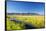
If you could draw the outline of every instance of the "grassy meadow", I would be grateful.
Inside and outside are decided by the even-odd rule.
[[[15,21],[10,21],[10,18],[15,18],[17,20],[23,21],[23,22],[31,24],[36,27],[39,28],[44,28],[45,26],[44,22],[45,24],[44,17],[45,16],[34,15],[7,15],[7,19],[6,17],[7,21],[6,20],[7,25],[7,30],[24,30],[25,26],[24,28],[24,23],[20,23],[22,24],[18,23],[14,22]]]

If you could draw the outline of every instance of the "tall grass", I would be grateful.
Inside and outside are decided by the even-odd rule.
[[[16,20],[24,21],[25,23],[28,23],[34,25],[35,27],[37,27],[37,28],[42,28],[45,27],[45,24],[44,23],[45,21],[44,21],[44,16],[22,16],[21,14],[20,16],[18,15],[18,16],[13,15],[13,16],[10,15],[7,16],[7,28],[9,31],[11,28],[12,30],[21,30],[21,29],[24,29],[24,27],[23,26],[25,25],[22,23],[22,24],[17,24],[15,22],[12,22],[10,21],[10,18],[15,18]],[[12,24],[12,25],[11,25]],[[22,25],[23,25],[23,26]],[[22,27],[21,26],[22,26]],[[23,27],[23,28],[22,28]]]

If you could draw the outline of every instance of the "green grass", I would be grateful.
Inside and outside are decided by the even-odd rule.
[[[13,21],[10,21],[8,18],[7,21],[7,30],[20,30],[24,29],[23,24],[24,23],[20,24]],[[23,28],[22,29],[22,27],[23,27]]]
[[[25,23],[29,23],[33,25],[38,28],[44,27],[45,26],[44,21],[45,23],[44,18],[44,16],[24,16],[20,15],[14,16],[16,15],[10,16],[12,15],[7,15],[7,30],[22,30],[26,27],[24,27],[24,23],[20,23],[22,24],[18,23],[14,22],[15,21],[10,21],[10,18],[16,18],[16,20],[24,21]]]

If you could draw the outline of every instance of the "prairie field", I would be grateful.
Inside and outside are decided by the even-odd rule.
[[[34,27],[39,28],[44,28],[45,26],[44,16],[34,15],[7,15],[7,19],[6,17],[7,21],[6,20],[7,24],[7,30],[22,30],[26,27],[24,27],[24,22],[30,24],[32,24]],[[22,21],[21,25],[20,23],[13,22],[15,21],[10,21],[10,18],[15,18],[17,20]]]

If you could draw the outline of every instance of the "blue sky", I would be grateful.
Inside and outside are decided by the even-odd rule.
[[[43,15],[44,15],[44,5],[45,7],[44,3],[40,3],[32,2],[19,2],[15,1],[11,2],[13,1],[8,1],[7,4],[7,13],[37,13]]]

